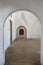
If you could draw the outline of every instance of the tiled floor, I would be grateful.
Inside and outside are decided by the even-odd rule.
[[[27,39],[29,40],[23,39],[18,39],[14,41],[6,51],[5,57],[6,61],[5,60],[5,65],[41,65],[40,62],[40,39]]]

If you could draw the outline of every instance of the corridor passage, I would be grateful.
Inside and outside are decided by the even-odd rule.
[[[9,46],[5,53],[5,65],[41,65],[40,62],[40,39],[27,39],[29,40],[25,39],[16,39],[10,46],[10,48]]]

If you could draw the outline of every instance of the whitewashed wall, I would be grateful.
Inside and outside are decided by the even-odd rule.
[[[12,7],[10,11],[9,7],[5,8],[6,7],[2,8],[0,6],[0,65],[4,65],[5,61],[5,57],[4,46],[3,34],[4,32],[4,26],[3,21],[4,23],[7,15],[8,17],[8,14],[13,10]],[[6,14],[6,12],[7,12],[7,13]]]
[[[7,18],[7,20],[4,25],[4,52],[10,45],[10,22]]]
[[[15,22],[12,21],[12,40],[13,42],[16,38],[16,31]]]
[[[43,0],[0,0],[0,65],[3,65],[5,61],[5,58],[3,48],[3,23],[5,20],[8,14],[15,10],[20,9],[25,9],[29,10],[33,12],[39,17],[41,25],[41,31],[42,29],[41,36],[41,55],[40,53],[41,59],[41,64],[43,65]]]

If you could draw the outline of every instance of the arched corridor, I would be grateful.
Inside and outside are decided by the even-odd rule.
[[[32,13],[28,11],[23,11],[25,10],[21,11],[17,11],[13,13],[10,15],[9,16],[6,20],[4,24],[4,44],[5,58],[5,65],[41,65],[40,60],[40,48],[41,38],[40,40],[41,34],[41,26],[40,22],[36,16]]]
[[[40,65],[40,64],[43,65],[43,0],[0,0],[0,65],[4,65],[5,64],[5,65],[10,65],[11,64],[11,65],[37,65],[37,64]],[[23,56],[19,56],[22,57],[23,60],[21,61],[21,59],[17,58],[17,59],[19,59],[17,64],[16,63],[13,63],[13,61],[16,62],[14,60],[16,60],[15,56],[14,55],[13,53],[17,54],[14,51],[15,51],[14,49],[16,49],[13,46],[15,46],[15,42],[17,43],[17,46],[19,47],[18,45],[19,44],[21,48],[19,48],[21,51],[22,52],[21,48],[23,49],[23,51],[25,54]],[[36,51],[38,52],[38,54],[35,52],[33,53],[34,50],[35,50],[36,47],[37,47],[37,49],[40,49]],[[29,51],[32,51],[32,53],[30,53],[30,55],[28,54]],[[31,62],[29,62],[28,60],[30,60],[30,58],[33,58],[31,59]],[[37,44],[38,39],[40,42]],[[36,59],[40,59],[37,62]],[[19,63],[19,60],[20,60],[20,62],[22,62],[22,63]],[[25,60],[24,59],[28,59],[27,61]],[[34,44],[33,44],[33,41],[34,41]],[[27,47],[24,47],[24,46],[27,46]],[[28,56],[29,58],[27,58],[27,56]],[[26,29],[24,30],[24,28]],[[22,44],[21,46],[20,44]],[[25,45],[26,43],[27,45]],[[28,46],[29,44],[30,46]],[[26,51],[28,51],[27,53]],[[31,54],[33,54],[33,56]],[[37,56],[39,57],[37,58]],[[28,45],[27,42],[28,42]],[[11,60],[12,60],[12,63]],[[24,32],[24,31],[26,31]],[[23,40],[25,40],[23,41]],[[32,41],[32,40],[34,40]],[[24,43],[24,42],[26,42]],[[30,43],[30,42],[32,42]],[[24,47],[24,49],[23,48]],[[27,48],[28,47],[28,49]],[[27,50],[25,51],[25,50]],[[28,51],[28,50],[30,50]],[[19,55],[21,55],[19,54]],[[25,58],[23,59],[23,58]],[[33,60],[35,60],[33,61]],[[32,63],[32,62],[34,62]],[[39,64],[39,63],[41,63]],[[22,26],[23,26],[23,27]],[[20,27],[20,28],[19,27]],[[22,27],[22,28],[21,27]],[[19,28],[19,29],[18,28]],[[17,29],[18,29],[18,30]],[[37,40],[36,39],[37,39]],[[36,41],[35,40],[36,40]],[[24,44],[24,45],[23,44]],[[31,45],[30,44],[31,44]],[[23,46],[23,47],[22,47]],[[22,54],[22,53],[21,53]],[[27,55],[26,54],[27,54]],[[37,55],[37,56],[36,55]],[[26,56],[26,57],[25,56]],[[26,62],[25,61],[26,61]],[[36,62],[35,61],[36,61]],[[10,62],[11,62],[11,63]],[[24,62],[25,62],[25,63]]]

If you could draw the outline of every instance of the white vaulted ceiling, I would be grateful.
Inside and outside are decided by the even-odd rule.
[[[6,24],[9,22],[7,21],[11,19],[14,27],[15,27],[16,31],[18,27],[21,26],[25,26],[27,30],[27,38],[37,38],[38,37],[39,39],[41,32],[41,26],[40,22],[36,16],[37,15],[35,15],[31,12],[23,10],[18,11],[14,12],[11,14],[11,16],[10,14],[6,20],[7,23]]]

